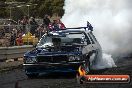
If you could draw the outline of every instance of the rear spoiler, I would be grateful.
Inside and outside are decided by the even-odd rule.
[[[88,30],[93,31],[93,28],[91,24],[87,21],[87,26],[85,27],[79,27],[69,28],[65,28],[61,30],[73,29],[85,29],[86,32]]]

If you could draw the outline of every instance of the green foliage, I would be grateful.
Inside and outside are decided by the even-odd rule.
[[[32,16],[39,17],[43,18],[45,14],[48,14],[52,16],[53,14],[57,14],[59,16],[63,16],[64,12],[63,8],[64,4],[64,0],[2,0],[3,2],[7,1],[5,2],[13,2],[11,1],[16,2],[26,2],[25,7],[23,4],[23,6],[18,8],[18,7],[13,8],[11,9],[12,13],[12,15],[11,13],[13,19],[17,20],[17,19],[22,17],[24,15],[28,15],[28,8],[26,5],[27,4],[32,4],[30,3],[34,4],[38,4],[36,5],[31,5],[29,8],[29,13],[30,13],[29,15]],[[10,10],[9,6],[5,6],[7,7],[3,7],[1,8],[0,6],[0,18],[4,18],[4,17],[8,18],[10,15]]]
[[[6,12],[5,8],[0,8],[0,18],[3,18],[1,17],[6,18],[6,14],[5,16]]]

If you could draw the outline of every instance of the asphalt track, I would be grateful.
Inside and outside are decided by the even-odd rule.
[[[5,71],[0,73],[0,88],[15,88],[16,85],[18,86],[16,88],[132,88],[132,82],[128,83],[120,84],[121,83],[111,84],[106,83],[100,84],[102,83],[90,84],[77,84],[75,74],[73,73],[55,73],[44,75],[46,74],[41,74],[38,78],[30,79],[25,75],[24,71],[21,66],[20,68],[11,70],[9,71]],[[104,70],[102,71],[96,71],[95,75],[96,74],[129,74],[132,80],[132,58],[130,57],[125,57],[116,62],[116,63],[118,67]]]

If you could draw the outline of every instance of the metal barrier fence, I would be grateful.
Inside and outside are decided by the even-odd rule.
[[[7,47],[11,46],[28,45],[35,45],[37,44],[39,39],[41,38],[43,34],[47,33],[49,31],[47,26],[43,24],[43,19],[35,19],[35,20],[34,22],[32,18],[32,20],[30,19],[25,19],[28,21],[24,22],[26,21],[23,22],[25,23],[21,22],[23,20],[19,20],[18,22],[11,19],[0,19],[0,47],[4,47],[8,46]]]
[[[31,45],[23,45],[25,46],[20,46],[6,47],[0,47],[0,62],[4,62],[5,60],[12,59],[17,59],[23,57],[23,56],[25,52],[33,49],[33,46]]]
[[[37,28],[36,26],[35,28],[36,25],[33,26],[34,25],[24,25],[26,26],[22,25],[0,25],[0,47],[3,46],[1,47],[10,46],[15,46],[20,44],[18,44],[18,42],[21,43],[19,41],[22,41],[22,44],[19,45],[23,45],[32,45],[37,43],[38,42],[38,38],[42,37],[41,36],[37,37],[39,36],[35,36],[38,34],[39,34],[37,30],[36,32]],[[35,35],[30,35],[29,36],[29,32],[31,34],[30,31],[30,27],[32,26],[35,27],[34,31],[34,33]]]

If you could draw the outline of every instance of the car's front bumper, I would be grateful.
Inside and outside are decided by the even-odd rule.
[[[61,63],[39,63],[27,64],[23,64],[23,65],[25,69],[26,74],[38,73],[42,73],[46,72],[44,73],[57,72],[73,72],[77,71],[80,65],[84,63],[84,61],[80,61],[82,62],[75,62]]]

